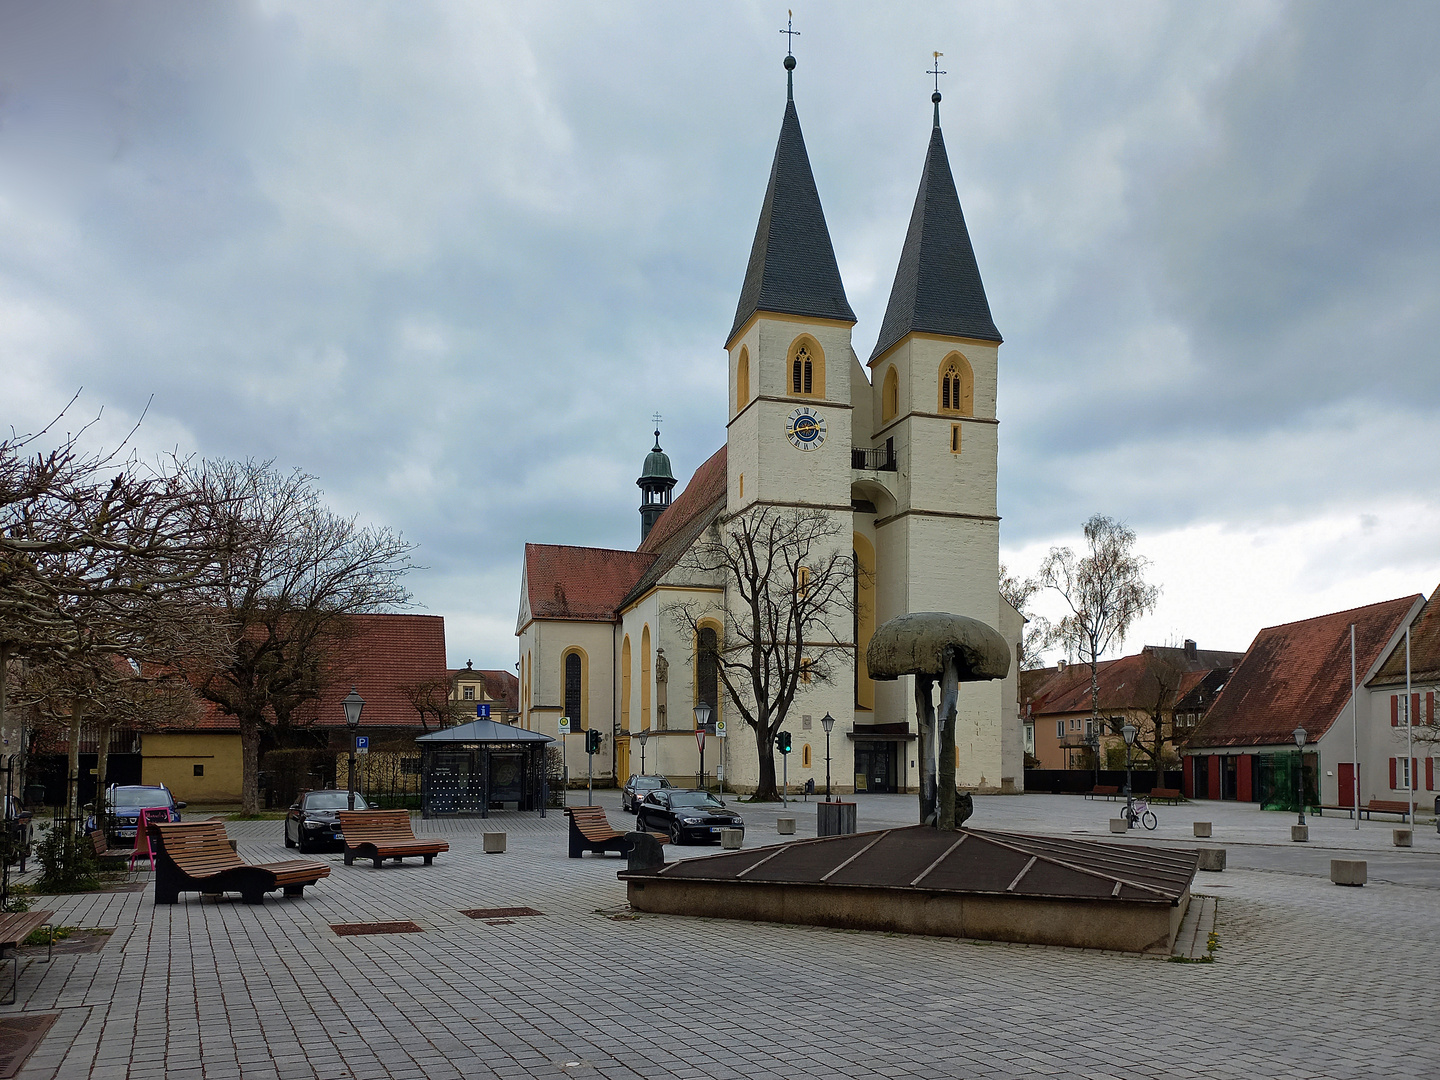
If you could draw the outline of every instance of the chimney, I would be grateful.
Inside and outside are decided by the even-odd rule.
[[[1063,659],[1058,659],[1056,665],[1057,669],[1057,673],[1063,673],[1066,669],[1067,665],[1067,661]]]
[[[1197,645],[1195,639],[1185,639],[1184,644],[1184,652],[1187,658],[1196,659],[1198,654]]]

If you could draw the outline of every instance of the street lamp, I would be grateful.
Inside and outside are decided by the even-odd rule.
[[[694,714],[696,722],[696,736],[699,749],[699,772],[697,776],[697,788],[703,787],[704,767],[704,746],[705,736],[712,711],[711,706],[702,700],[694,707]]]
[[[1306,825],[1304,814],[1304,769],[1303,750],[1308,738],[1308,734],[1304,728],[1297,726],[1292,734],[1299,753],[1299,764],[1297,770],[1297,781],[1298,825]]]
[[[831,802],[831,733],[836,720],[828,712],[821,720],[826,736],[826,744],[827,748],[826,757],[826,803]]]
[[[348,792],[348,809],[354,811],[355,779],[356,734],[365,702],[353,685],[351,691],[342,701],[346,725],[350,732],[350,749],[347,788]]]
[[[1126,771],[1127,775],[1125,791],[1126,795],[1126,812],[1127,828],[1133,828],[1134,822],[1132,786],[1132,750],[1134,741],[1138,732],[1134,726],[1127,722],[1122,728],[1121,732],[1127,747],[1126,756],[1127,767]]]
[[[646,775],[645,762],[645,749],[649,736],[649,730],[641,730],[634,737],[639,743],[642,755],[641,771],[641,775]]]

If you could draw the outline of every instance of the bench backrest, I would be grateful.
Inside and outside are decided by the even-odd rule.
[[[1151,796],[1157,798],[1176,798],[1182,794],[1178,789],[1158,788],[1153,788],[1151,792]]]
[[[1376,799],[1371,799],[1366,809],[1385,812],[1400,813],[1408,813],[1410,808],[1408,802]]]
[[[361,843],[416,839],[411,823],[409,811],[403,810],[342,811],[337,814],[345,841],[350,846]]]
[[[577,806],[566,808],[578,829],[590,839],[607,838],[620,834],[610,825],[604,806]]]
[[[160,849],[180,870],[193,877],[202,877],[247,865],[231,848],[224,824],[218,821],[203,821],[160,824],[155,824],[150,827],[158,835]]]
[[[97,829],[89,832],[89,835],[94,845],[96,855],[102,854],[108,850],[108,841],[104,831]]]

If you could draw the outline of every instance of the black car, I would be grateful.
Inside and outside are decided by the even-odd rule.
[[[622,790],[622,809],[626,811],[638,811],[640,803],[650,791],[662,788],[671,788],[672,786],[666,777],[657,775],[632,775]]]
[[[287,847],[298,847],[303,853],[320,845],[343,846],[343,836],[337,815],[338,811],[349,809],[351,794],[347,791],[328,789],[308,791],[301,794],[289,809],[284,824],[284,842]],[[354,810],[367,810],[372,808],[358,792],[354,796]]]
[[[744,829],[741,816],[726,808],[725,803],[707,791],[660,788],[646,793],[637,813],[637,830],[666,832],[674,843],[718,841],[723,829]]]

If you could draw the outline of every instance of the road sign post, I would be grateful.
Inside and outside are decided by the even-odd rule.
[[[562,749],[562,803],[568,805],[568,765],[567,742],[566,736],[571,732],[571,720],[567,715],[559,718],[559,732]]]
[[[355,736],[355,751],[357,755],[368,755],[368,736]]]

